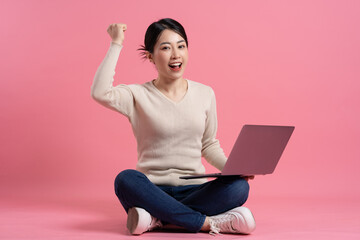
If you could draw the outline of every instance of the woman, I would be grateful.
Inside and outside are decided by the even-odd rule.
[[[155,65],[158,75],[156,79],[142,84],[120,85],[113,87],[113,79],[118,58],[123,45],[124,36],[127,26],[123,24],[112,24],[106,29],[112,40],[105,58],[97,70],[92,87],[92,97],[100,103],[126,116],[131,123],[138,147],[138,161],[136,170],[124,170],[115,178],[115,192],[128,215],[127,226],[131,234],[137,235],[169,224],[179,226],[192,232],[207,231],[211,233],[237,233],[248,234],[255,229],[255,221],[250,210],[242,206],[247,199],[249,190],[248,179],[237,177],[226,177],[207,182],[203,179],[189,180],[181,180],[179,176],[205,173],[205,169],[201,162],[201,156],[221,171],[227,159],[216,138],[217,124],[215,95],[211,88],[202,84],[185,79],[183,75],[188,61],[188,40],[184,29],[181,24],[172,19],[161,19],[148,27],[145,37],[145,43],[141,50],[145,58]]]

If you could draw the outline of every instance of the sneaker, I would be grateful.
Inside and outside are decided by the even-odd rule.
[[[214,235],[220,233],[234,233],[249,234],[254,231],[256,226],[254,217],[249,209],[245,207],[238,207],[218,215],[212,216],[209,218],[210,230],[210,234]]]
[[[128,209],[127,227],[131,234],[135,235],[139,235],[145,232],[153,230],[153,229],[162,227],[162,225],[161,221],[153,217],[145,210],[141,208],[135,207]]]

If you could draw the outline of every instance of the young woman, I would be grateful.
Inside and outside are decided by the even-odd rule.
[[[184,78],[183,75],[188,62],[188,41],[184,28],[175,20],[166,18],[153,23],[147,29],[144,46],[140,49],[146,58],[156,67],[158,74],[157,78],[142,84],[134,84],[113,86],[116,65],[122,46],[127,25],[119,23],[110,25],[107,30],[112,40],[108,51],[95,75],[92,87],[92,97],[103,105],[121,113],[129,119],[137,141],[138,159],[136,170],[125,170],[119,173],[115,180],[115,192],[128,215],[127,226],[131,234],[137,235],[169,224],[179,226],[192,232],[207,231],[211,233],[237,233],[248,234],[255,229],[255,220],[250,210],[242,206],[247,200],[249,189],[248,179],[237,177],[224,177],[209,181],[203,179],[181,180],[179,176],[205,173],[205,169],[201,162],[201,156],[221,171],[227,159],[216,138],[217,126],[216,104],[214,92],[210,87]]]

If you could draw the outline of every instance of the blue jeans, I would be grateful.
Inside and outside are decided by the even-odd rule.
[[[219,214],[244,204],[248,197],[249,189],[249,185],[247,181],[240,177],[223,177],[198,185],[171,186],[157,185],[153,184],[143,173],[135,170],[124,170],[118,174],[115,180],[115,192],[126,212],[133,207],[139,207],[145,209],[153,216],[161,220],[164,224],[168,223],[183,227],[192,232],[198,232],[203,225],[206,217]]]

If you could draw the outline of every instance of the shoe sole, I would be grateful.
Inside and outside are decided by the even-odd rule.
[[[138,227],[139,219],[139,214],[135,207],[128,210],[127,224],[127,228],[131,234],[136,235],[138,235],[142,233],[137,233],[135,232]]]

